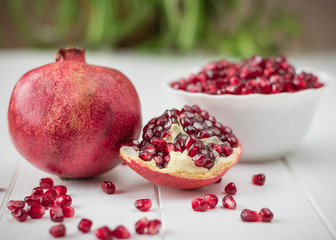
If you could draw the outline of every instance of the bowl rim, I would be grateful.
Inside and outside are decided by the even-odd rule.
[[[189,75],[196,72],[200,72],[198,68],[193,68],[188,71],[184,71],[179,73],[175,73],[170,76],[166,77],[166,79],[163,83],[163,87],[174,94],[178,94],[190,97],[198,97],[214,99],[235,98],[240,98],[238,99],[247,98],[254,98],[263,97],[267,96],[268,98],[272,97],[293,96],[294,94],[297,96],[308,94],[316,92],[322,92],[335,86],[335,78],[327,72],[325,71],[316,70],[312,68],[306,67],[296,67],[296,71],[299,72],[303,71],[307,73],[311,73],[317,76],[321,82],[325,85],[319,88],[313,88],[305,89],[300,91],[292,92],[282,92],[274,94],[266,94],[256,93],[244,95],[225,94],[219,95],[213,95],[201,92],[194,93],[178,89],[175,89],[170,86],[171,82],[176,81],[173,79],[178,79],[183,78],[183,76]]]

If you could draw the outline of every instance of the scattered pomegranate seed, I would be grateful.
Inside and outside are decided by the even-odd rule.
[[[42,195],[47,196],[48,196],[52,198],[54,200],[56,200],[57,196],[58,198],[58,194],[54,189],[50,189],[48,190]]]
[[[41,180],[40,178],[40,182],[39,184],[41,188],[45,189],[49,189],[53,187],[54,183],[52,179],[50,178],[42,178]]]
[[[55,202],[55,204],[62,207],[65,206],[70,206],[72,203],[72,198],[68,195],[63,195],[59,197],[58,197]]]
[[[50,209],[50,217],[52,221],[57,222],[62,222],[64,219],[63,209],[60,207],[56,206]]]
[[[25,202],[21,200],[17,200],[17,201],[14,200],[10,200],[7,206],[8,209],[12,211],[12,210],[17,209],[23,209],[25,206]]]
[[[101,189],[104,190],[102,191],[108,194],[113,194],[115,192],[115,188],[116,189],[114,184],[110,181],[103,181],[101,185]]]
[[[264,174],[255,174],[257,175],[253,175],[252,178],[252,183],[256,185],[264,185],[266,178]]]
[[[26,196],[24,199],[24,200],[27,204],[29,206],[36,205],[40,204],[40,199],[41,197],[37,195],[33,195],[31,196]]]
[[[22,209],[16,209],[12,210],[11,214],[14,218],[15,219],[20,222],[23,222],[27,220],[28,216],[28,212],[26,210]]]
[[[33,219],[38,219],[42,217],[45,213],[45,208],[43,206],[39,205],[32,205],[31,207],[30,205],[28,212],[29,216]]]
[[[146,231],[149,224],[149,220],[145,217],[139,220],[135,223],[135,231],[139,234],[145,234],[145,230]]]
[[[210,209],[211,208],[215,208],[218,202],[218,197],[216,195],[212,194],[205,194],[204,197],[204,199],[207,203]]]
[[[192,207],[195,211],[199,211],[203,212],[207,210],[208,206],[208,204],[204,199],[200,198],[196,198],[192,200]]]
[[[139,199],[135,201],[134,206],[139,210],[145,212],[143,211],[147,211],[151,208],[152,204],[151,200],[149,199]]]
[[[64,217],[66,218],[70,218],[74,216],[75,212],[74,208],[73,208],[69,206],[63,206],[62,208]]]
[[[227,184],[224,190],[225,190],[226,193],[231,195],[235,195],[237,191],[236,185],[232,182],[231,182]]]
[[[148,226],[148,230],[147,234],[152,235],[154,235],[158,233],[161,226],[161,221],[159,220],[152,220],[150,221],[149,222]]]
[[[103,226],[103,227],[97,229],[95,234],[98,239],[105,240],[109,240],[113,238],[112,233],[111,235],[111,231],[107,226]]]
[[[64,225],[65,224],[58,224],[60,225],[56,225],[52,227],[51,227],[49,231],[52,236],[56,238],[60,237],[64,237],[66,233],[66,229]]]
[[[261,217],[261,221],[266,222],[270,222],[273,218],[273,213],[267,208],[262,208],[259,213]]]
[[[88,219],[84,218],[83,218],[78,225],[78,229],[82,232],[84,233],[88,233],[90,230],[92,225],[92,221]]]
[[[245,210],[242,210],[241,215],[241,219],[246,222],[256,222],[260,221],[261,216],[260,215],[258,212],[247,209],[243,209]]]
[[[42,196],[40,199],[40,204],[46,208],[52,207],[53,206],[55,201],[52,197],[48,196]]]
[[[127,239],[131,237],[130,233],[129,232],[126,227],[125,227],[121,225],[117,227],[110,233],[113,235],[113,236],[119,239]]]
[[[32,189],[32,191],[31,195],[43,196],[41,195],[43,195],[43,191],[42,187],[36,187]]]
[[[222,180],[222,178],[221,178],[214,183],[220,183]]]
[[[65,186],[61,185],[57,185],[52,188],[57,192],[57,196],[65,195],[67,192],[67,188]]]
[[[223,206],[226,208],[232,209],[236,209],[236,205],[237,206],[235,201],[233,197],[231,195],[227,195],[223,197],[222,202]]]

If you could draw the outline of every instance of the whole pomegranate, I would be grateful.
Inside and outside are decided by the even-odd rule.
[[[85,51],[74,47],[69,48],[61,49],[57,52],[56,62],[45,65],[27,72],[17,83],[14,89],[9,103],[8,118],[9,132],[13,143],[22,156],[38,168],[64,178],[83,178],[95,176],[106,172],[120,163],[118,156],[120,146],[139,136],[141,128],[141,108],[139,98],[133,85],[125,75],[114,69],[86,64],[85,59]]]
[[[180,110],[175,109],[167,110],[160,116],[152,119],[147,123],[143,130],[142,141],[133,140],[128,144],[120,148],[120,156],[128,166],[145,178],[156,184],[183,189],[190,189],[202,187],[216,182],[240,159],[241,153],[241,144],[234,134],[231,128],[220,123],[205,110],[201,109],[197,105],[191,106],[186,105]]]

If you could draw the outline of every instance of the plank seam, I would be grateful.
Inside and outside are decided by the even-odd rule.
[[[161,208],[161,204],[159,194],[159,190],[158,186],[154,184],[154,187],[155,199],[157,203],[158,207],[158,211],[159,219],[161,220],[162,226],[161,224],[162,228],[162,231],[160,231],[160,235],[162,240],[164,240],[164,232],[165,234],[164,227],[164,223],[162,217]]]
[[[2,204],[1,202],[0,211],[0,215],[1,217],[0,222],[2,222],[5,214],[5,212],[7,208],[7,204],[9,201],[10,197],[12,194],[14,190],[14,188],[16,184],[20,169],[21,169],[22,161],[21,159],[17,165],[16,169],[14,172],[13,177],[12,177],[9,185],[5,195]]]
[[[329,222],[326,218],[325,216],[312,196],[309,192],[300,182],[298,178],[295,174],[295,170],[292,168],[284,156],[281,160],[283,162],[285,166],[288,170],[290,174],[293,178],[305,196],[308,200],[308,201],[312,206],[314,210],[317,214],[321,220],[323,224],[326,228],[329,233],[332,237],[332,238],[336,240],[336,233]]]

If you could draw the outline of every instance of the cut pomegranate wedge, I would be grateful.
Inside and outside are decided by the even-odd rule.
[[[192,106],[184,106],[180,111],[176,109],[166,110],[163,115],[150,120],[143,130],[142,141],[133,140],[126,146],[121,147],[120,152],[120,156],[128,166],[145,178],[156,184],[175,188],[186,189],[192,189],[202,187],[216,182],[240,159],[241,153],[241,144],[230,128],[216,121],[215,117],[209,115],[207,111],[201,109],[196,105]]]

